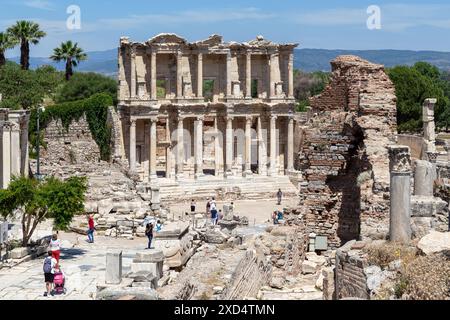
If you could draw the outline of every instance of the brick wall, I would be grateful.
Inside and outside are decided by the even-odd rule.
[[[373,64],[354,56],[341,56],[332,61],[332,75],[330,83],[322,94],[311,99],[311,107],[314,114],[308,128],[304,130],[304,141],[299,158],[300,169],[304,172],[305,181],[301,185],[302,203],[308,228],[317,234],[328,236],[330,247],[337,247],[349,240],[359,238],[370,233],[386,224],[389,211],[388,201],[389,175],[389,166],[387,152],[387,145],[395,143],[396,129],[396,100],[394,86],[384,71],[384,66]]]

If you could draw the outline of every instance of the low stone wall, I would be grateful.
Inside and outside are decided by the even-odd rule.
[[[336,266],[335,270],[336,276],[335,288],[336,292],[336,299],[351,298],[370,299],[369,290],[367,286],[367,277],[364,270],[368,265],[366,258],[361,253],[361,251],[353,250],[355,241],[351,241],[336,251]]]
[[[398,140],[397,143],[400,145],[405,145],[409,147],[410,148],[411,156],[414,159],[422,159],[422,155],[424,148],[424,141],[422,136],[413,135],[405,134],[400,134],[396,136]]]
[[[241,261],[236,268],[234,272],[229,286],[225,290],[222,296],[222,299],[227,300],[237,300],[252,297],[256,297],[261,287],[268,284],[270,280],[272,271],[272,266],[266,259],[265,255],[261,252],[259,252],[255,249],[249,249],[246,253],[245,257]]]

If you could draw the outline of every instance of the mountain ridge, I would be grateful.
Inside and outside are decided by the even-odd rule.
[[[423,61],[431,63],[441,69],[450,71],[450,52],[445,52],[426,50],[420,51],[387,49],[377,50],[351,50],[337,49],[333,50],[325,49],[313,49],[303,48],[301,49],[295,49],[294,64],[295,68],[306,72],[321,71],[327,72],[331,70],[330,61],[340,55],[356,55],[369,61],[391,67],[398,65],[412,65],[419,61]],[[109,49],[111,50],[87,52],[88,56],[88,60],[80,63],[77,70],[84,72],[95,72],[111,76],[115,76],[117,72],[117,49]],[[64,63],[57,63],[52,61],[48,58],[40,57],[30,57],[30,64],[32,69],[44,65],[51,65],[62,71],[64,70]],[[19,56],[14,58],[8,59],[18,63],[20,60]]]

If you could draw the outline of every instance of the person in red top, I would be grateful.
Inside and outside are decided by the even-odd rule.
[[[90,243],[94,243],[94,234],[95,228],[93,216],[88,214],[87,216],[88,218],[88,223],[89,227],[87,235],[88,235],[88,242]]]

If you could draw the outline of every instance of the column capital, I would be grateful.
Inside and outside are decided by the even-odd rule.
[[[245,116],[246,122],[249,122],[253,120],[253,116],[251,115],[247,115]]]
[[[205,118],[204,116],[196,116],[196,121],[202,121],[203,122]]]
[[[136,121],[138,120],[133,118],[131,119],[130,120],[130,125],[132,126],[136,126]]]
[[[233,121],[235,117],[233,116],[228,115],[226,116],[225,117],[226,121],[228,122],[229,121]]]
[[[151,119],[150,117],[150,121],[153,125],[153,123],[157,123],[158,122],[158,118],[156,117],[152,117]]]
[[[408,146],[397,145],[393,145],[388,147],[389,156],[390,164],[390,172],[406,173],[411,172],[411,168],[410,149]]]
[[[277,120],[278,119],[278,115],[275,115],[271,114],[270,116],[271,120]]]

